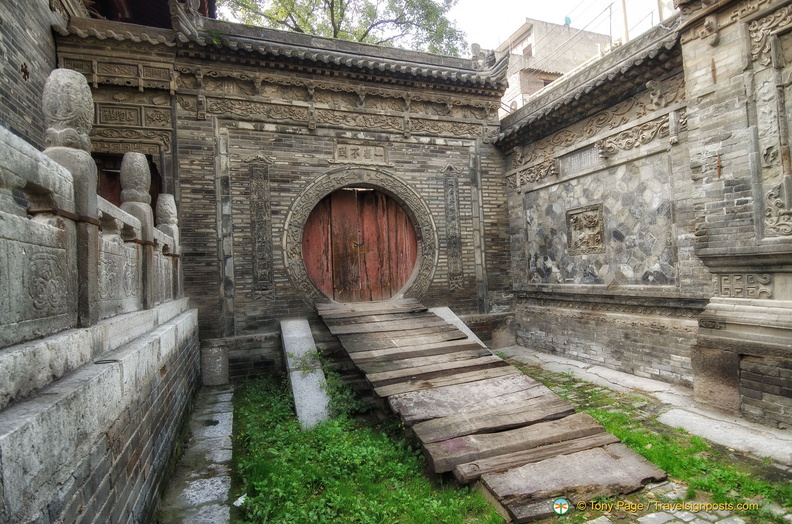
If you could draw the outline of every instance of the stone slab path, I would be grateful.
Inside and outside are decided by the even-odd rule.
[[[196,400],[196,406],[189,423],[190,437],[174,474],[170,480],[159,509],[159,524],[228,524],[230,520],[230,506],[229,493],[231,480],[233,407],[232,403],[233,389],[229,386],[216,387],[205,387],[200,391]]]
[[[480,482],[489,495],[514,522],[524,522],[553,514],[552,506],[554,498],[565,497],[573,502],[634,491],[649,482],[665,479],[665,473],[622,444],[589,415],[574,412],[572,406],[545,387],[494,355],[482,344],[457,327],[454,322],[435,314],[412,298],[385,302],[316,304],[318,311],[331,333],[337,336],[356,366],[363,371],[375,391],[416,435],[435,473],[452,472],[460,483]]]

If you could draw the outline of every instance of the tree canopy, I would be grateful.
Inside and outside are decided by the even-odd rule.
[[[400,47],[454,56],[465,54],[467,45],[464,34],[445,16],[458,0],[218,0],[218,14],[227,16],[246,24],[374,44]]]

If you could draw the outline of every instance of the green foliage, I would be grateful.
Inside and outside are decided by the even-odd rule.
[[[373,44],[394,46],[455,56],[465,53],[467,46],[464,33],[456,28],[445,16],[458,0],[218,0],[218,13],[229,13],[232,18],[247,24]]]
[[[335,377],[327,381],[332,399],[341,399],[337,418],[321,424],[311,431],[302,431],[293,413],[290,390],[283,380],[271,379],[251,380],[237,387],[235,394],[235,462],[247,497],[243,506],[244,522],[303,523],[307,522],[402,523],[455,523],[500,522],[500,518],[477,493],[435,485],[423,475],[424,460],[420,452],[412,449],[398,436],[395,424],[385,428],[358,427],[348,414],[358,408],[345,393],[339,396],[331,392],[343,389],[343,384]]]

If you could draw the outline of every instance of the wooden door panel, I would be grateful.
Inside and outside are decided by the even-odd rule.
[[[333,192],[316,206],[309,216],[303,231],[303,255],[308,275],[322,292],[340,302],[380,301],[389,299],[405,285],[412,274],[417,257],[417,235],[409,217],[399,204],[386,195],[377,191],[362,189],[346,189]]]
[[[334,297],[333,286],[333,276],[331,233],[331,208],[329,199],[323,199],[312,211],[307,219],[303,234],[302,251],[307,273],[321,291],[330,297]]]
[[[334,299],[341,302],[354,302],[361,301],[360,272],[357,247],[360,241],[359,236],[358,208],[356,191],[340,190],[331,194],[331,232],[333,272]]]
[[[389,299],[392,295],[391,286],[391,269],[389,247],[388,207],[388,198],[383,194],[372,191],[359,192],[359,206],[362,244],[359,250],[361,265],[361,283],[362,295],[365,300],[377,301]]]

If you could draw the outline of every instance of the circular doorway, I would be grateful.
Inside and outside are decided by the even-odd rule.
[[[328,194],[312,209],[305,223],[302,238],[302,254],[308,276],[323,294],[338,302],[353,302],[386,300],[398,294],[409,281],[415,270],[418,252],[418,244],[415,226],[401,205],[387,195],[371,187],[344,187]]]

